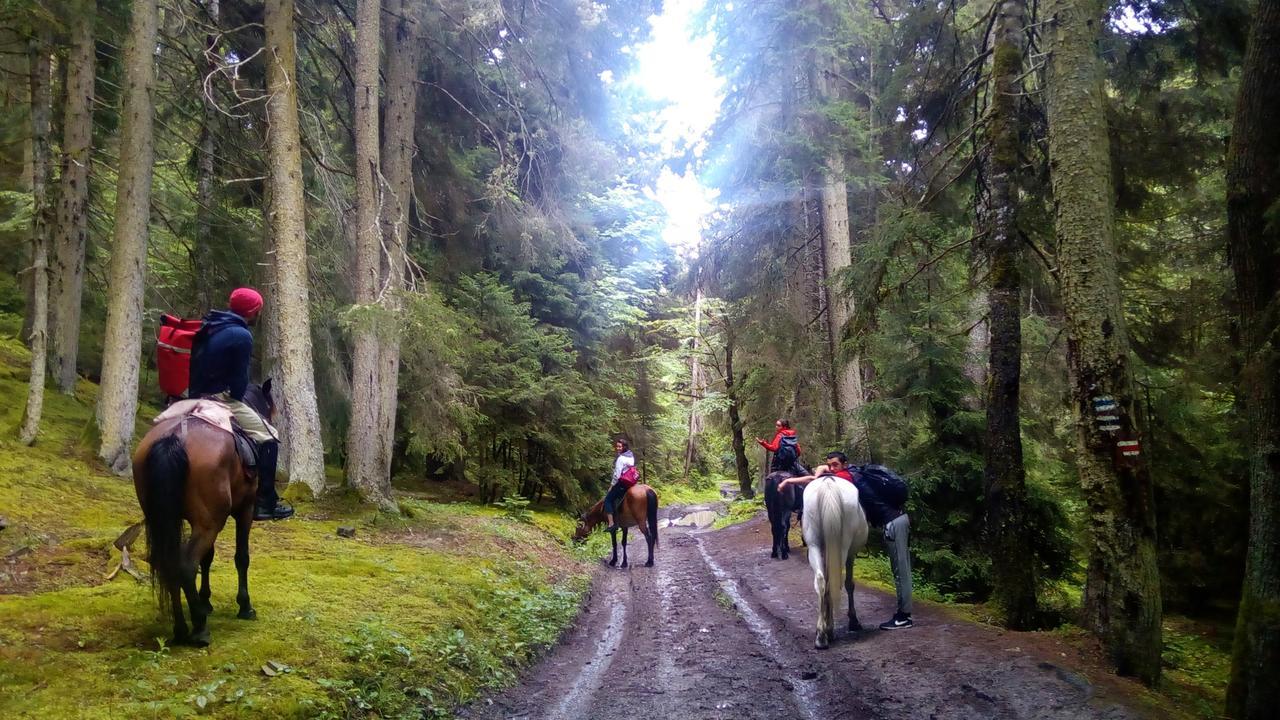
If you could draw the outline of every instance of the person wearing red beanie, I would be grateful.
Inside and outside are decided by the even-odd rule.
[[[252,288],[242,287],[233,291],[229,297],[227,310],[214,310],[205,315],[201,329],[195,336],[191,355],[189,396],[193,398],[208,397],[224,402],[243,431],[258,444],[258,491],[255,520],[283,519],[293,515],[293,509],[279,500],[275,485],[279,446],[277,430],[243,400],[248,389],[253,349],[253,338],[250,328],[260,313],[263,303],[262,295]]]

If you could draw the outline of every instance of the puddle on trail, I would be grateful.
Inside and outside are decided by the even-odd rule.
[[[708,509],[706,510],[698,510],[685,514],[680,517],[672,519],[666,519],[660,522],[660,527],[676,526],[702,528],[708,527],[721,515],[713,510]]]

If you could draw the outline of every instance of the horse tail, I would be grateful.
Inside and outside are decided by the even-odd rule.
[[[843,511],[837,489],[828,480],[824,485],[819,487],[817,497],[821,501],[818,520],[822,542],[821,555],[826,584],[825,589],[831,611],[840,606],[841,583],[848,544]]]
[[[169,435],[155,442],[148,451],[145,460],[146,476],[146,505],[144,515],[152,582],[162,613],[171,610],[170,599],[166,591],[181,583],[181,552],[184,500],[189,461],[183,442],[175,435]]]
[[[651,488],[646,489],[647,509],[647,520],[649,532],[655,546],[658,545],[658,522],[657,518],[658,502],[656,492]]]

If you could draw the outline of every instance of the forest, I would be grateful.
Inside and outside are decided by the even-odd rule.
[[[316,497],[344,496],[394,517],[406,487],[464,486],[477,504],[529,504],[577,514],[606,490],[613,437],[628,437],[645,483],[673,492],[735,486],[745,502],[759,491],[766,456],[752,441],[786,417],[799,431],[807,465],[831,449],[893,468],[909,481],[916,573],[945,599],[986,604],[1002,626],[1021,631],[1075,624],[1097,637],[1117,673],[1157,685],[1169,614],[1235,627],[1222,717],[1271,718],[1280,692],[1280,138],[1267,123],[1280,118],[1280,0],[711,0],[695,3],[687,42],[705,42],[719,84],[713,121],[683,135],[633,76],[662,0],[0,0],[0,332],[31,351],[24,410],[5,441],[40,446],[47,398],[97,384],[90,423],[72,444],[100,470],[127,476],[138,429],[165,400],[157,384],[156,341],[160,313],[197,319],[242,285],[260,289],[267,303],[255,330],[254,380],[271,378],[280,398],[281,476]],[[672,175],[696,179],[709,201],[691,245],[668,243],[671,219],[657,186]]]

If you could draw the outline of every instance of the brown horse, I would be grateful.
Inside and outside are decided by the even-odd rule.
[[[132,457],[135,489],[144,517],[153,582],[162,613],[171,612],[174,624],[174,643],[205,647],[211,641],[206,619],[211,612],[209,571],[213,558],[215,540],[229,516],[236,519],[235,563],[238,573],[238,618],[249,620],[256,618],[248,593],[249,539],[257,489],[257,475],[243,465],[232,434],[198,419],[178,417],[156,424],[143,438]],[[243,400],[268,420],[274,413],[270,379],[261,387],[251,384]],[[185,594],[192,621],[190,634],[183,615],[180,593]],[[183,520],[190,522],[190,536],[183,541]],[[196,581],[197,566],[201,570],[203,587],[197,592]]]
[[[619,503],[615,515],[617,524],[622,530],[623,568],[628,567],[627,551],[628,529],[632,525],[637,526],[646,539],[648,548],[648,559],[644,566],[651,568],[654,564],[654,548],[658,541],[657,513],[658,501],[656,492],[650,487],[644,484],[636,484],[627,491]],[[595,527],[606,521],[602,499],[581,515],[573,538],[577,541],[585,539]],[[612,567],[617,564],[618,544],[616,531],[610,532],[613,543],[613,555],[609,563]]]

